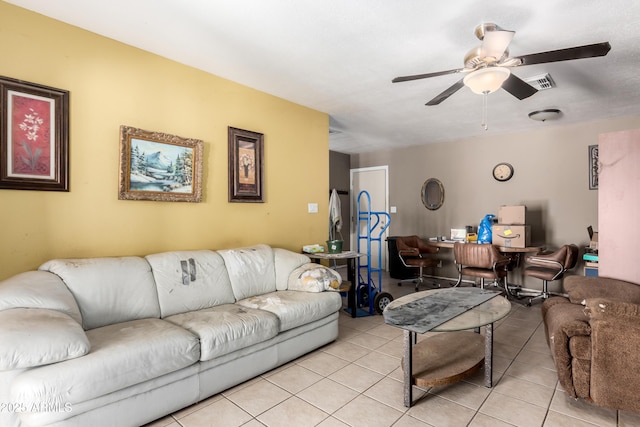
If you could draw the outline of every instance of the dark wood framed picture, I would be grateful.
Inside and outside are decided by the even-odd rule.
[[[229,127],[228,132],[229,181],[229,202],[264,202],[263,191],[263,158],[264,138],[263,134],[245,130]]]
[[[119,200],[141,200],[183,202],[202,202],[202,183],[203,141],[195,139],[190,139],[164,133],[148,131],[127,126],[120,126],[120,157]]]
[[[54,191],[69,191],[69,91],[5,77],[0,77],[0,188],[5,189]]]
[[[589,190],[597,190],[598,188],[599,165],[598,154],[598,145],[588,145],[589,159]]]

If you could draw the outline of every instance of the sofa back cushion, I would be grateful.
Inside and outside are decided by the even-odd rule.
[[[210,250],[202,250],[200,251],[178,251],[149,255],[145,257],[151,266],[157,289],[162,318],[181,313],[203,309],[223,304],[234,303],[235,299],[224,261],[220,255]]]
[[[83,326],[85,330],[127,321],[160,316],[160,311],[156,289],[150,266],[145,259],[138,257],[115,257],[112,258],[62,259],[49,261],[40,266],[38,270],[44,270],[58,275],[65,283],[75,298],[82,315]]]
[[[266,245],[258,245],[250,247],[218,251],[224,260],[229,277],[236,300],[239,300],[253,296],[275,291],[276,289],[274,257],[272,248]]]
[[[310,258],[303,254],[294,252],[280,248],[273,248],[275,269],[276,287],[277,291],[287,290],[288,286],[289,275],[297,268],[303,265],[311,262]]]
[[[565,277],[563,284],[565,290],[571,302],[577,304],[585,304],[585,300],[593,298],[606,298],[612,300],[640,304],[640,286],[634,283],[612,278],[603,277],[583,276],[574,275]]]

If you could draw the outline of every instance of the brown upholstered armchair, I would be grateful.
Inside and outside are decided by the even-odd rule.
[[[569,276],[564,279],[564,288],[569,297],[553,296],[543,302],[542,311],[547,341],[552,353],[561,387],[572,397],[581,398],[603,407],[640,412],[640,285],[620,280],[600,277]]]
[[[491,279],[496,283],[503,282],[504,289],[507,289],[507,280],[508,266],[511,260],[510,258],[500,253],[495,245],[456,242],[454,245],[454,256],[458,271],[458,280],[455,286],[458,286],[462,281],[463,276],[480,277],[481,288],[484,288],[485,279]]]
[[[416,278],[401,280],[398,284],[400,285],[405,282],[411,282],[415,283],[415,290],[418,291],[420,284],[425,282],[424,271],[424,267],[435,267],[440,265],[440,260],[432,255],[439,253],[439,248],[425,243],[415,234],[410,236],[399,236],[396,240],[396,244],[399,258],[405,267],[418,269],[418,274]],[[434,285],[439,286],[435,281]]]

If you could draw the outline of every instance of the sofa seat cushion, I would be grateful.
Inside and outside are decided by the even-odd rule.
[[[572,358],[588,361],[590,361],[592,357],[592,342],[590,336],[573,336],[569,341],[569,351]]]
[[[586,360],[575,358],[571,361],[572,380],[572,384],[575,391],[575,397],[590,399],[591,397],[591,384],[592,380],[591,371],[591,360]]]
[[[89,340],[80,324],[66,314],[57,311],[45,309],[37,309],[18,308],[9,310],[0,311],[0,344],[0,371],[44,365],[78,357],[87,353],[90,348]]]
[[[24,371],[14,380],[11,391],[12,401],[34,404],[41,402],[64,405],[87,401],[186,367],[198,361],[200,352],[198,338],[189,332],[169,322],[151,318],[131,321],[90,330],[86,332],[91,344],[91,351],[84,356]]]
[[[275,314],[279,320],[279,332],[285,331],[311,322],[325,317],[339,310],[342,305],[342,298],[338,292],[322,292],[318,293],[297,291],[277,291],[240,300],[236,303],[245,307],[261,309]]]
[[[278,332],[278,318],[272,313],[234,304],[225,304],[206,309],[169,316],[165,319],[189,331],[200,338],[201,353],[200,360],[207,361],[269,339],[275,337]]]

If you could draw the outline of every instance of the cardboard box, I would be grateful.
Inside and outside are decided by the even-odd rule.
[[[521,205],[517,206],[500,206],[498,210],[498,224],[513,225],[522,225],[526,224],[526,206]]]
[[[531,245],[531,237],[530,226],[525,225],[497,224],[492,226],[492,242],[494,245],[512,248],[523,248]]]

